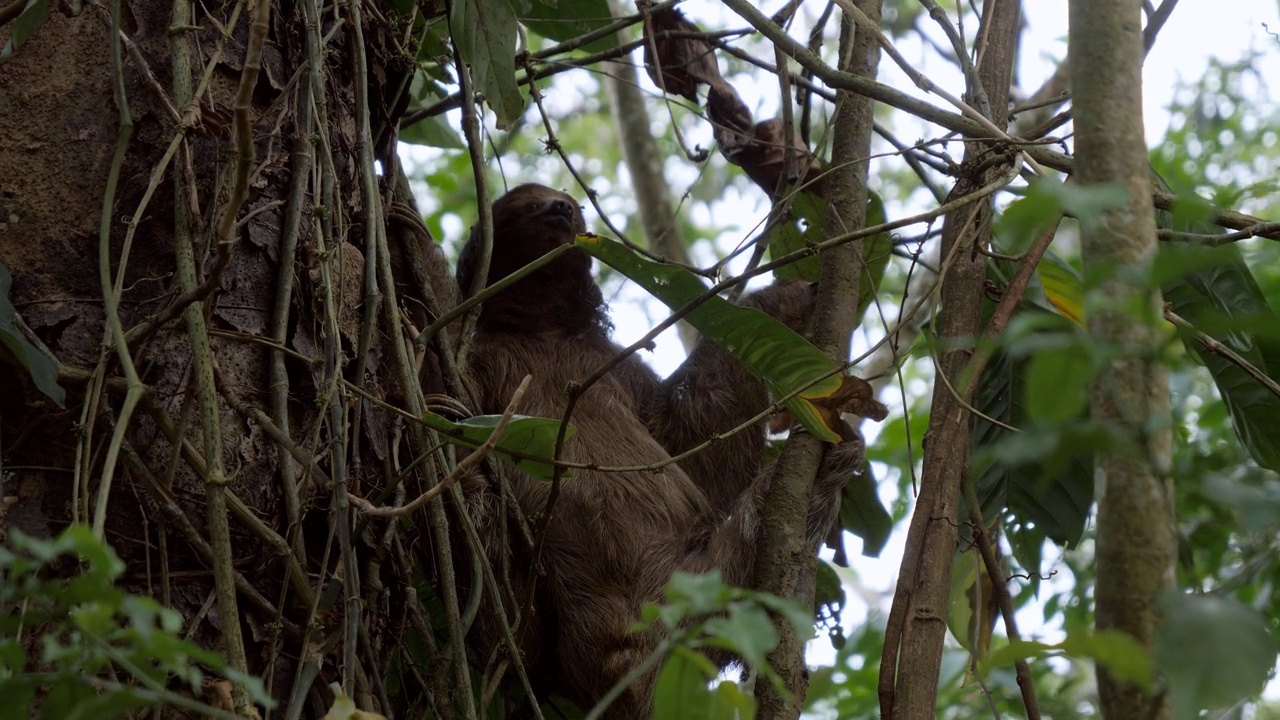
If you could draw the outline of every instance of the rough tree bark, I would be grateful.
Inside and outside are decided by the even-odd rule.
[[[806,551],[804,542],[806,514],[814,476],[822,456],[822,443],[807,434],[789,438],[778,461],[779,470],[767,500],[772,510],[763,520],[756,570],[761,590],[783,597],[793,597],[806,606],[813,604],[814,557]],[[831,239],[865,227],[874,104],[869,97],[841,91],[831,123],[833,137],[832,168],[824,180],[828,203],[824,238]],[[848,359],[851,333],[856,324],[860,281],[864,268],[862,241],[854,241],[822,253],[815,312],[810,324],[809,340],[833,358]],[[767,658],[792,695],[784,698],[769,682],[756,685],[760,719],[788,720],[799,716],[809,681],[803,655],[803,643],[785,622],[778,622],[779,645]],[[853,20],[846,15],[841,33],[840,56],[849,58],[840,69],[870,79],[877,75],[880,51],[873,32],[853,29]],[[874,22],[879,21],[881,0],[857,0],[858,7]]]
[[[906,720],[934,717],[946,622],[952,564],[957,541],[957,515],[961,491],[969,466],[971,418],[951,387],[963,387],[961,379],[981,331],[982,294],[985,282],[985,256],[976,250],[989,244],[992,204],[988,198],[948,214],[944,220],[941,249],[944,273],[937,329],[937,373],[950,380],[950,384],[939,379],[934,385],[929,426],[925,436],[922,478],[887,627],[879,687],[882,717]],[[975,76],[970,76],[965,99],[1002,129],[1007,125],[1009,94],[1020,12],[1017,0],[995,0],[983,4],[983,19],[977,36],[986,42],[979,49]],[[953,191],[953,198],[973,191],[1000,174],[1001,168],[982,164],[994,151],[989,143],[969,143],[966,148],[964,168],[985,167],[980,173],[960,176]]]
[[[1098,302],[1089,303],[1088,329],[1100,346],[1120,355],[1099,371],[1091,392],[1092,419],[1111,428],[1132,450],[1126,455],[1098,455],[1096,466],[1100,490],[1097,534],[1096,627],[1124,631],[1150,650],[1158,620],[1155,608],[1156,594],[1174,583],[1176,544],[1170,464],[1171,452],[1167,376],[1159,360],[1162,297],[1158,289],[1143,288],[1120,271],[1149,268],[1157,247],[1156,229],[1142,115],[1141,68],[1143,59],[1142,4],[1140,0],[1071,0],[1069,56],[1075,126],[1076,176],[1082,186],[1108,184],[1123,188],[1124,202],[1094,220],[1081,222],[1085,273],[1098,282]],[[1099,667],[1099,691],[1104,718],[1170,718],[1168,704],[1135,686],[1119,682]]]
[[[330,681],[340,681],[361,708],[399,714],[437,698],[448,712],[448,688],[412,669],[397,674],[406,685],[390,696],[382,681],[399,656],[404,626],[429,629],[409,586],[388,580],[411,566],[415,552],[447,559],[449,550],[426,541],[407,549],[381,519],[357,523],[341,494],[419,493],[430,473],[396,477],[418,455],[400,442],[398,417],[358,397],[346,381],[396,405],[409,392],[392,317],[402,312],[422,326],[428,304],[453,302],[448,276],[401,183],[394,183],[394,106],[404,89],[405,50],[382,16],[360,18],[358,5],[317,1],[191,4],[166,0],[123,0],[124,72],[112,71],[110,15],[105,7],[58,8],[0,72],[0,104],[6,136],[0,151],[0,257],[15,277],[11,296],[24,321],[59,360],[68,408],[56,408],[8,371],[0,382],[0,413],[7,496],[0,527],[46,538],[106,503],[106,537],[127,565],[124,588],[155,597],[182,614],[195,641],[235,657],[234,638],[243,632],[247,670],[262,676],[286,714],[323,715]],[[113,488],[106,494],[104,460],[127,385],[113,338],[104,342],[105,294],[99,276],[97,228],[122,122],[112,89],[121,80],[134,127],[109,211],[109,274],[123,272],[118,304],[129,353],[144,385],[139,407],[127,424]],[[229,528],[230,558],[219,551],[219,528]],[[373,186],[375,156],[387,171],[380,187]],[[260,53],[250,51],[255,21],[264,42]],[[426,632],[427,663],[439,664]],[[247,190],[243,203],[228,197],[237,186]]]

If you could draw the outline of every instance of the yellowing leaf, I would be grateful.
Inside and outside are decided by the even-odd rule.
[[[1058,312],[1080,326],[1084,327],[1083,296],[1082,283],[1071,268],[1051,257],[1047,256],[1037,264],[1037,271],[1047,299]]]

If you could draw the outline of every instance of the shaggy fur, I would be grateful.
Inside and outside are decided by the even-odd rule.
[[[761,465],[767,432],[763,422],[661,470],[611,473],[575,469],[564,481],[545,534],[532,625],[521,634],[525,663],[539,686],[588,708],[654,649],[646,634],[628,632],[645,603],[658,600],[673,571],[701,572],[719,567],[728,583],[749,588],[753,582],[756,534],[772,468]],[[610,338],[606,306],[590,272],[590,257],[572,251],[484,304],[478,323],[468,374],[479,394],[479,412],[500,413],[525,374],[533,376],[520,413],[559,419],[564,412],[567,390],[620,352]],[[570,419],[578,431],[564,446],[564,460],[608,466],[651,466],[735,427],[768,406],[766,390],[734,358],[712,342],[700,342],[682,367],[664,381],[633,355],[585,392]],[[578,206],[570,196],[536,184],[514,189],[494,204],[495,235],[489,282],[500,279],[585,230]],[[815,551],[837,512],[841,487],[862,460],[860,440],[828,448],[813,490],[808,521],[808,546]],[[777,284],[748,296],[744,301],[799,329],[807,313],[813,292],[807,284]],[[535,564],[523,542],[500,543],[504,528],[491,512],[478,514],[496,568],[506,551],[517,598],[525,599]],[[541,514],[551,486],[508,466],[506,472],[526,516]],[[653,677],[651,672],[611,706],[609,718],[648,718]],[[471,287],[480,247],[474,236],[461,254],[457,278],[464,293]],[[471,483],[472,507],[493,506],[493,483]],[[487,651],[499,643],[491,624],[482,617],[473,639]]]

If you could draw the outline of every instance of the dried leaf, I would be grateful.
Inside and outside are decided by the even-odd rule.
[[[828,427],[835,429],[843,440],[851,440],[856,436],[856,432],[841,416],[842,411],[877,421],[883,420],[887,415],[887,406],[874,399],[874,389],[864,380],[855,376],[844,376],[838,389],[828,396],[808,399]],[[784,409],[774,414],[769,423],[770,432],[778,433],[796,425],[796,419],[788,410]]]
[[[855,430],[841,417],[841,413],[845,412],[878,421],[884,420],[888,413],[887,407],[875,399],[874,388],[864,380],[855,376],[844,376],[838,389],[829,395],[822,397],[809,398],[810,402],[828,427],[836,429],[844,440],[852,440],[857,436]]]

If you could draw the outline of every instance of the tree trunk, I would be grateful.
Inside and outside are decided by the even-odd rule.
[[[1107,184],[1124,188],[1123,203],[1093,220],[1081,221],[1085,273],[1101,296],[1089,305],[1088,329],[1100,348],[1118,355],[1102,368],[1092,387],[1092,416],[1131,448],[1123,455],[1099,455],[1095,465],[1101,490],[1098,509],[1096,609],[1097,628],[1125,631],[1150,650],[1157,622],[1155,603],[1158,592],[1173,585],[1176,546],[1170,466],[1171,452],[1167,377],[1159,359],[1163,341],[1159,326],[1162,306],[1160,290],[1143,287],[1137,279],[1152,264],[1157,241],[1142,117],[1141,69],[1143,58],[1140,0],[1072,0],[1070,7],[1070,65],[1076,135],[1076,175],[1082,186]],[[1099,668],[1099,690],[1104,718],[1170,718],[1168,704],[1133,685],[1120,682]]]
[[[772,510],[763,520],[756,568],[761,590],[780,596],[794,598],[806,607],[813,605],[815,557],[805,549],[806,516],[815,473],[823,455],[822,443],[807,434],[789,438],[778,461],[779,470],[767,500]],[[832,239],[865,227],[873,115],[871,98],[841,91],[831,123],[833,135],[832,169],[824,181],[828,203],[824,239]],[[810,322],[809,340],[837,361],[849,358],[851,332],[856,325],[859,287],[864,268],[862,241],[854,241],[822,253],[814,316]],[[808,673],[803,654],[803,641],[797,637],[787,622],[778,622],[779,646],[767,657],[792,696],[784,697],[769,683],[757,684],[761,718],[787,719],[799,716],[808,686]],[[881,52],[873,33],[861,28],[854,30],[852,17],[845,16],[841,34],[840,55],[849,59],[840,69],[867,78],[876,77]],[[872,22],[880,20],[880,0],[858,0],[857,5]],[[782,92],[784,101],[789,101],[790,92]]]
[[[361,709],[400,713],[442,693],[408,673],[393,704],[382,686],[404,624],[421,617],[410,588],[384,582],[377,570],[413,561],[381,520],[356,522],[345,501],[347,490],[365,496],[422,490],[415,476],[399,491],[395,473],[419,454],[397,444],[399,420],[345,386],[342,378],[392,402],[417,390],[405,381],[402,337],[390,318],[402,311],[424,328],[429,308],[454,302],[448,271],[395,177],[394,106],[404,86],[396,35],[378,19],[360,19],[357,6],[338,5],[340,19],[307,0],[245,8],[232,2],[194,5],[132,0],[123,7],[123,74],[112,71],[111,17],[103,8],[87,5],[79,15],[55,11],[0,73],[0,97],[7,137],[0,150],[0,259],[15,276],[11,296],[26,326],[58,357],[68,407],[58,408],[7,373],[0,399],[4,466],[16,499],[3,526],[46,538],[72,521],[87,522],[100,502],[105,508],[105,536],[126,563],[125,589],[153,596],[183,614],[192,637],[262,677],[283,706],[325,709],[328,681],[339,681]],[[106,208],[109,273],[123,272],[117,307],[141,398],[131,418],[125,400],[129,371],[116,338],[104,333],[110,307],[100,278],[98,219],[113,188],[114,206]],[[117,176],[111,170],[122,122],[113,85],[120,77],[134,129]],[[124,425],[119,455],[108,451],[116,422]],[[294,688],[297,658],[306,658],[303,685]],[[423,378],[436,382],[435,360],[429,355]],[[385,169],[381,187],[374,186],[374,157]],[[399,608],[391,617],[370,610]]]
[[[934,716],[946,623],[952,565],[957,541],[957,518],[961,489],[967,478],[972,424],[967,408],[951,387],[964,387],[959,381],[973,353],[973,340],[981,335],[982,296],[986,277],[986,257],[977,250],[990,242],[992,206],[988,198],[949,213],[944,220],[941,249],[942,267],[941,309],[937,327],[937,371],[951,382],[935,381],[928,429],[925,439],[921,482],[888,622],[879,688],[882,717],[907,720]],[[969,86],[965,98],[1002,130],[1008,122],[1008,100],[1020,13],[1019,3],[1013,0],[984,3],[982,25],[977,35],[986,42],[977,55],[983,59],[975,72],[979,87]],[[993,167],[976,176],[961,176],[951,194],[957,198],[980,188],[1001,172]],[[992,152],[986,144],[968,143],[963,167]]]

